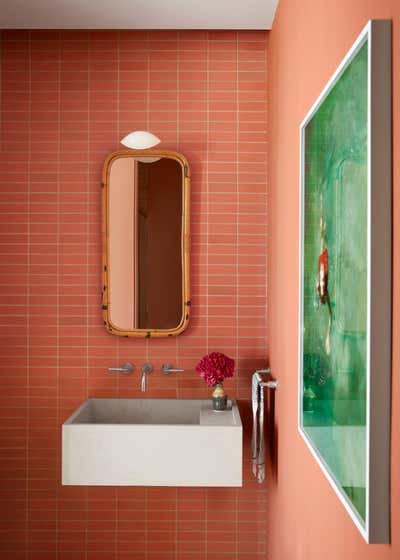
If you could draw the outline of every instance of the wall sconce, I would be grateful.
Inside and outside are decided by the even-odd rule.
[[[161,141],[158,137],[151,133],[146,131],[134,131],[125,136],[120,143],[129,148],[138,150],[142,150],[151,148],[159,144]]]

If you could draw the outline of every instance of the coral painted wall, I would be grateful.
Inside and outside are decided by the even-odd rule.
[[[1,315],[0,320],[0,416],[1,420],[0,557],[9,560],[178,560],[265,559],[266,487],[259,487],[249,474],[249,422],[246,426],[244,484],[243,489],[64,487],[60,485],[60,428],[63,421],[88,396],[142,396],[139,389],[140,365],[151,359],[156,369],[149,379],[148,397],[202,397],[210,394],[193,370],[200,357],[209,351],[222,350],[237,360],[237,376],[227,387],[230,395],[240,397],[242,411],[247,418],[252,370],[266,363],[266,292],[266,32],[40,32],[2,32],[2,100],[0,192]],[[105,333],[100,310],[100,183],[103,160],[108,153],[119,148],[119,140],[130,130],[147,129],[163,138],[162,146],[184,152],[192,167],[192,287],[193,319],[187,332],[173,340],[120,339]],[[133,376],[110,375],[105,369],[128,360],[137,365]],[[164,376],[159,368],[164,361],[186,369],[183,375]]]
[[[399,333],[400,307],[399,259],[400,233],[398,219],[400,208],[399,174],[400,166],[398,158],[400,126],[399,114],[399,27],[400,5],[397,0],[326,0],[320,3],[313,0],[280,0],[275,22],[269,40],[270,64],[269,75],[270,111],[271,122],[269,130],[270,149],[269,230],[269,351],[271,366],[281,383],[276,399],[275,416],[276,427],[275,442],[279,461],[274,460],[269,489],[269,521],[268,560],[392,560],[400,558],[400,431],[399,426],[400,404],[400,374]],[[368,20],[374,18],[393,18],[393,127],[394,181],[393,186],[394,246],[392,425],[391,515],[392,545],[366,545],[297,431],[298,251],[299,125],[328,80]]]

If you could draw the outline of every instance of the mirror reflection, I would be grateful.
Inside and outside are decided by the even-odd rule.
[[[135,156],[122,152],[120,157],[114,157],[106,163],[106,245],[105,280],[103,299],[106,325],[112,333],[128,336],[142,336],[179,334],[188,320],[187,267],[188,263],[187,228],[188,179],[185,164],[179,159],[156,154]]]

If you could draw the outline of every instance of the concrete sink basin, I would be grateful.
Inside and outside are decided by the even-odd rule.
[[[229,410],[217,413],[211,409],[211,400],[195,399],[138,399],[92,398],[85,401],[62,426],[62,480],[64,485],[128,485],[173,486],[242,486],[242,425],[236,401],[229,402]]]

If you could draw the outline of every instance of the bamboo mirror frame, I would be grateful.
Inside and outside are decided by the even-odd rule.
[[[140,150],[127,149],[111,153],[106,159],[103,166],[102,185],[102,312],[104,324],[109,333],[120,336],[145,338],[156,337],[170,337],[179,335],[187,328],[190,317],[190,288],[189,277],[190,243],[190,174],[188,162],[182,154],[173,151],[152,149]],[[180,262],[179,281],[181,296],[179,303],[180,309],[175,310],[180,314],[180,319],[173,328],[148,328],[129,328],[113,323],[111,310],[113,302],[112,278],[116,278],[116,272],[113,276],[111,267],[110,234],[110,206],[111,192],[116,193],[111,188],[111,169],[117,160],[123,160],[127,158],[148,164],[144,158],[158,158],[152,161],[163,158],[173,160],[179,164],[181,171],[181,193],[179,203],[181,214],[177,219],[177,223],[180,227],[180,245],[177,249]],[[131,183],[126,179],[127,189],[139,190],[135,180]],[[139,258],[136,254],[132,259],[137,267]],[[117,293],[119,300],[124,294]],[[128,302],[133,299],[129,294]],[[136,233],[129,233],[133,238]],[[137,289],[132,287],[132,291]]]

